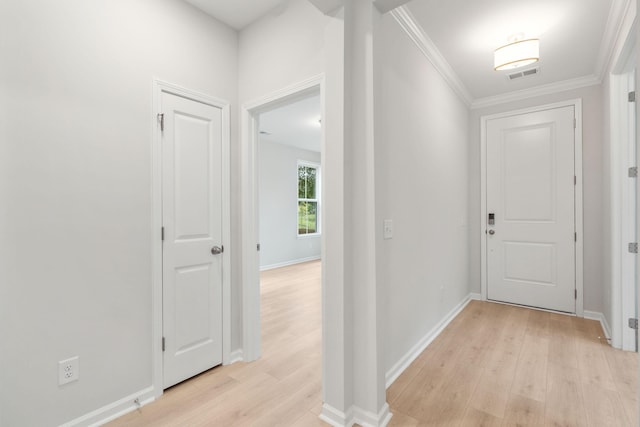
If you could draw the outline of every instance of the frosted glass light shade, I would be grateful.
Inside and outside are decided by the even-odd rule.
[[[519,40],[496,49],[494,53],[494,70],[503,70],[521,67],[535,62],[539,60],[539,39],[528,39],[526,40]]]

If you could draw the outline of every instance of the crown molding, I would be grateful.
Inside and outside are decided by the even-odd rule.
[[[608,17],[595,66],[595,74],[602,81],[605,75],[611,67],[614,59],[613,55],[617,41],[620,36],[625,20],[625,18],[630,11],[632,2],[636,0],[613,0],[611,6]]]
[[[478,109],[521,100],[539,96],[547,95],[559,92],[577,89],[601,84],[602,80],[599,76],[593,75],[589,75],[581,77],[562,81],[516,91],[508,92],[503,94],[475,99],[471,105],[471,109]]]
[[[601,44],[595,68],[593,74],[502,94],[474,99],[462,81],[406,6],[401,6],[389,12],[409,37],[442,76],[452,89],[466,105],[472,109],[477,109],[554,93],[582,88],[601,84],[607,71],[609,70],[617,41],[631,11],[636,11],[631,7],[634,0],[613,0]]]
[[[433,42],[427,35],[423,29],[417,22],[412,14],[406,6],[401,6],[389,12],[409,37],[443,77],[448,84],[452,89],[469,108],[472,104],[473,98],[464,84],[444,57],[437,48]]]

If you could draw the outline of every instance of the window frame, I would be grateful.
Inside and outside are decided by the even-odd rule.
[[[321,236],[321,167],[320,163],[299,159],[297,162],[296,171],[296,195],[300,184],[299,171],[300,167],[308,167],[316,169],[315,196],[313,199],[296,197],[296,233],[297,237],[302,239],[307,238]],[[316,203],[316,231],[313,233],[309,233],[299,234],[299,213],[298,211],[300,202],[311,202]]]

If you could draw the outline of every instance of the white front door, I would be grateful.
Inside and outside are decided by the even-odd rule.
[[[486,128],[487,156],[486,170],[487,238],[487,299],[572,313],[576,312],[575,281],[575,227],[574,106],[569,106],[488,120]]]
[[[222,362],[222,241],[222,109],[210,105],[164,92],[161,99],[163,116],[162,147],[162,216],[164,234],[163,247],[163,332],[164,348],[163,359],[165,388],[189,378]]]

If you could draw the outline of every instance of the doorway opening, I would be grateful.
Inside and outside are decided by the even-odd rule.
[[[310,292],[318,297],[313,309],[317,309],[320,332],[322,275],[320,265],[323,248],[323,178],[322,169],[324,146],[324,133],[321,120],[324,115],[323,75],[296,84],[244,105],[242,109],[244,183],[242,218],[243,238],[242,253],[243,275],[243,360],[249,362],[257,359],[263,354],[261,313],[268,308],[261,303],[261,269],[266,283],[273,274],[284,273],[280,281],[289,281],[306,266],[318,272],[310,275],[316,277],[318,290]],[[307,301],[291,301],[291,307],[304,307]]]
[[[322,174],[321,161],[321,142],[322,138],[320,92],[261,113],[259,117],[258,158],[260,270],[264,271],[320,259],[321,247],[321,178]]]
[[[261,322],[261,361],[277,360],[293,370],[321,373],[321,235],[322,231],[321,156],[322,128],[320,93],[319,89],[262,112],[258,116],[258,209]],[[283,348],[296,349],[290,353]],[[320,384],[320,374],[315,380]]]

